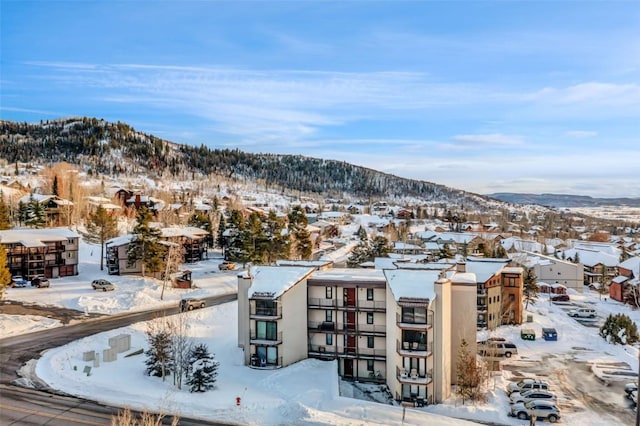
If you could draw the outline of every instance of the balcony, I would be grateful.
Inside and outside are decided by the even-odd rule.
[[[335,349],[336,353],[339,357],[354,358],[365,359],[386,360],[386,349],[382,348],[354,347],[349,347],[339,346]]]
[[[415,342],[411,342],[403,341],[405,342],[396,341],[396,349],[398,354],[402,356],[411,357],[427,357],[432,355],[432,345],[423,343]]]
[[[253,354],[250,359],[250,363],[249,366],[254,369],[262,369],[264,370],[277,369],[282,367],[282,357],[279,357],[275,360],[270,360],[268,361],[264,359],[259,359],[257,355]]]
[[[335,331],[336,329],[336,324],[335,322],[325,321],[309,321],[308,324],[308,329],[311,331],[317,331],[315,330],[322,332]]]
[[[477,311],[478,313],[487,312],[488,308],[488,306],[486,305],[477,305]]]
[[[374,312],[386,312],[386,302],[382,301],[364,300],[360,299],[352,302],[348,303],[344,300],[337,300],[337,308],[343,310],[354,310]]]
[[[337,355],[335,346],[320,345],[308,344],[308,352],[309,356],[311,356],[323,359],[335,359]]]
[[[319,309],[335,308],[337,305],[337,300],[330,298],[331,299],[323,298],[308,298],[307,303],[308,308],[321,308]]]
[[[258,306],[252,301],[250,304],[250,319],[267,319],[269,320],[282,318],[282,307],[279,303],[274,307],[262,307]]]
[[[280,345],[282,342],[282,332],[276,333],[276,336],[258,336],[255,330],[251,329],[250,332],[250,344],[263,345],[269,346]]]
[[[430,314],[428,317],[427,322],[414,322],[415,320],[411,318],[407,317],[403,318],[403,317],[400,313],[396,313],[396,323],[399,328],[413,330],[421,331],[428,330],[432,328],[433,317]]]
[[[404,384],[413,385],[427,385],[432,382],[432,371],[425,373],[424,372],[420,373],[417,369],[404,369],[396,366],[396,377],[400,383]]]

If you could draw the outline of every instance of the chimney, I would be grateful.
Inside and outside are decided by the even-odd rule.
[[[466,263],[463,261],[458,261],[456,264],[456,272],[462,273],[466,272]]]

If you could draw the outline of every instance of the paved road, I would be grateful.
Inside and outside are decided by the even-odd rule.
[[[0,425],[106,425],[111,424],[111,416],[119,411],[118,407],[105,406],[95,402],[62,394],[42,386],[37,389],[24,389],[12,383],[18,378],[17,370],[30,359],[38,359],[43,350],[60,346],[87,336],[155,318],[159,315],[170,315],[178,313],[178,307],[173,307],[85,320],[75,324],[7,338],[0,340]],[[237,293],[205,298],[208,307],[230,302],[237,299]],[[181,418],[180,425],[214,425],[222,423],[205,422],[200,420]]]

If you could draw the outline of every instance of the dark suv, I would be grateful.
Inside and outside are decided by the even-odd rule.
[[[50,283],[48,279],[41,277],[36,277],[31,280],[31,286],[34,286],[39,288],[43,288],[50,287]]]
[[[182,299],[180,302],[180,311],[182,312],[186,311],[190,311],[194,309],[203,308],[206,306],[205,302],[201,299],[190,298],[186,299]]]
[[[570,302],[570,296],[566,294],[561,294],[563,295],[556,295],[551,297],[551,301],[554,302],[558,303],[559,302]]]

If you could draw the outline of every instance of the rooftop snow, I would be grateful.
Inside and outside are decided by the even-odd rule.
[[[274,298],[277,298],[312,272],[314,268],[289,267],[269,266],[258,266],[251,269],[252,282],[251,289],[252,293],[272,293]]]
[[[62,228],[32,229],[13,229],[0,231],[0,241],[5,244],[14,243],[20,243],[26,246],[28,245],[41,244],[42,242],[59,241],[63,241],[72,238],[77,238],[80,236],[74,231],[64,227]]]
[[[373,269],[363,269],[341,268],[335,268],[322,271],[315,272],[312,276],[313,279],[318,279],[334,281],[351,281],[349,282],[379,280],[384,281],[384,275],[382,271]]]
[[[434,285],[435,281],[439,279],[440,271],[426,270],[405,270],[398,269],[394,270],[385,270],[384,274],[396,300],[403,298],[413,298],[428,299],[431,301],[435,300],[435,290]]]

